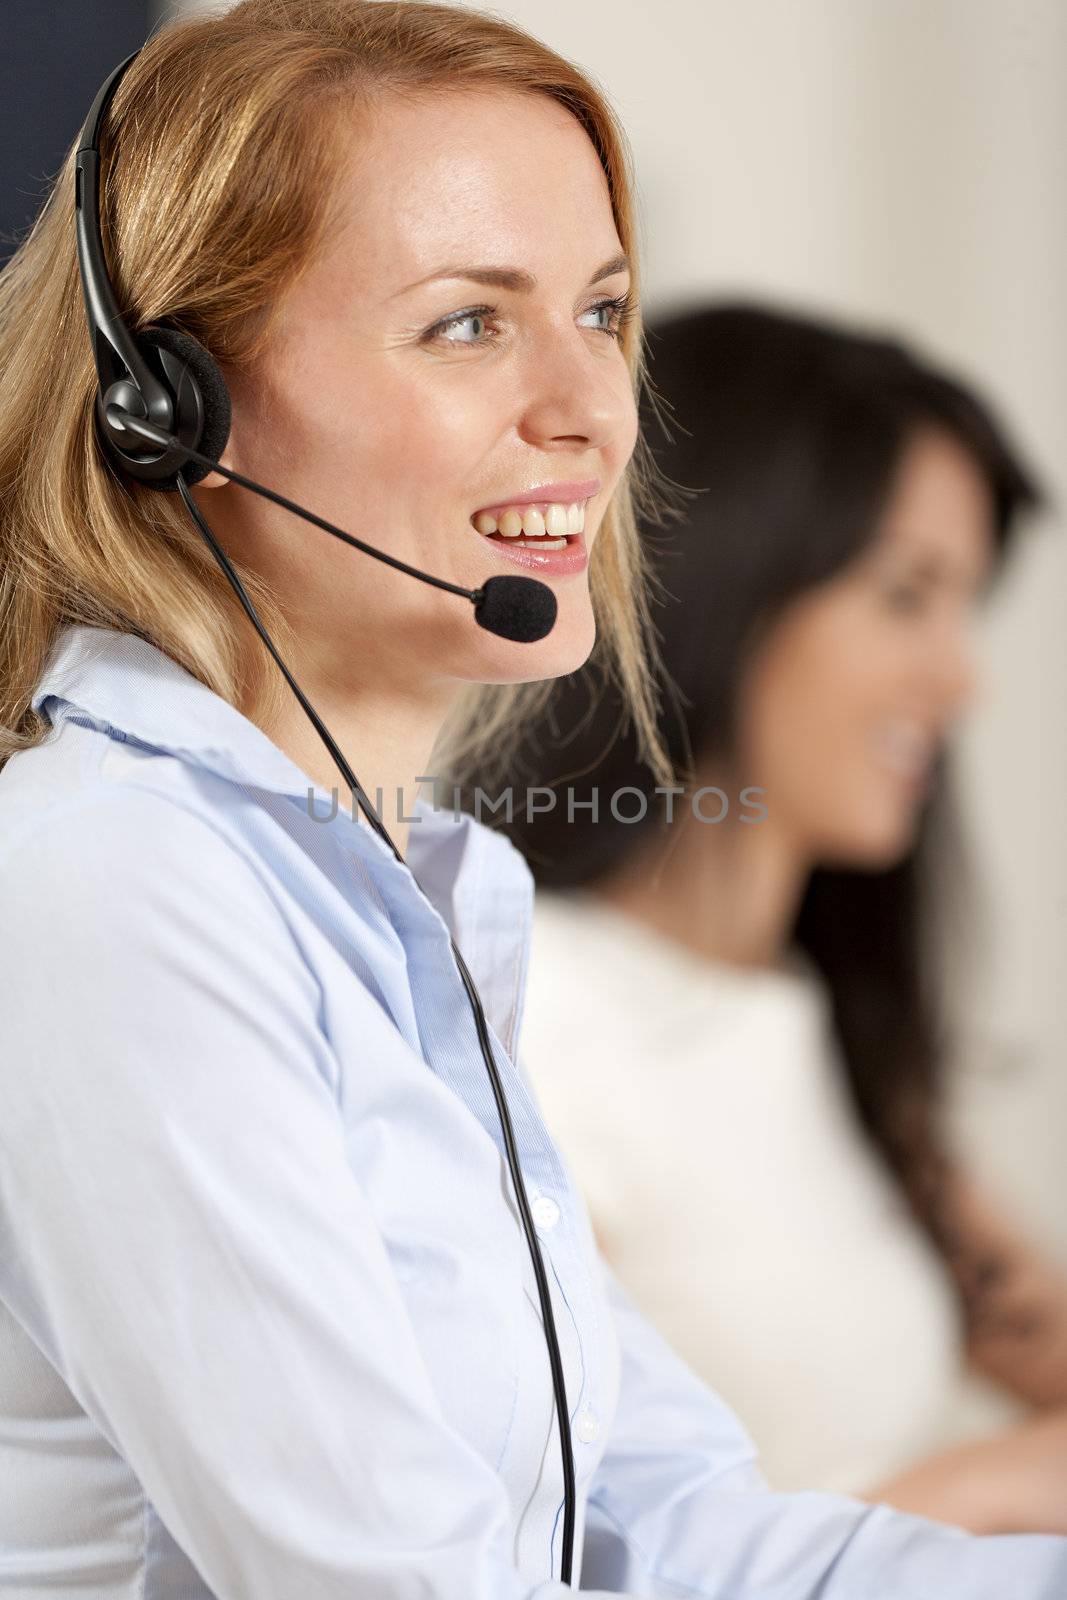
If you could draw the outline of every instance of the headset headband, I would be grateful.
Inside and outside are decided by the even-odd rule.
[[[121,314],[107,267],[101,226],[100,131],[118,85],[139,51],[134,51],[111,72],[94,99],[78,141],[75,159],[75,217],[78,259],[92,354],[97,376],[96,420],[98,437],[105,455],[126,475],[159,490],[177,489],[179,472],[192,484],[210,469],[190,456],[190,449],[219,460],[229,434],[231,408],[225,380],[209,353],[188,333],[163,323],[142,329],[135,336]],[[116,409],[122,414],[142,420],[181,443],[154,448],[113,423],[109,414]]]
[[[75,180],[75,202],[77,245],[87,317],[101,394],[105,396],[126,375],[132,378],[153,420],[168,428],[174,423],[171,398],[145,362],[121,316],[107,270],[100,223],[99,139],[101,126],[121,78],[140,51],[131,54],[113,70],[98,93],[85,122],[76,155]],[[126,406],[130,396],[112,396]],[[138,414],[144,409],[136,404],[132,409]]]

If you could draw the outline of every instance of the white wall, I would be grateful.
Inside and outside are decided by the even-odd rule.
[[[1067,5],[1055,0],[659,0],[509,0],[495,7],[595,74],[620,111],[634,147],[642,205],[648,306],[653,310],[699,295],[739,290],[896,325],[996,396],[1061,506],[1067,506]],[[993,926],[992,971],[969,1007],[978,1039],[959,1096],[959,1121],[978,1161],[1067,1260],[1067,911],[1067,859],[1062,800],[1067,788],[1067,546],[1063,512],[1043,520],[1003,590],[987,630],[986,701],[962,740],[966,809],[985,872]]]

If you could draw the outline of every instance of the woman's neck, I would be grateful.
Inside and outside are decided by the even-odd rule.
[[[593,891],[610,905],[705,958],[744,968],[781,970],[810,866],[790,840],[773,829],[769,819],[750,824],[702,824],[688,816],[669,827],[667,840],[639,853],[620,871],[597,883]]]
[[[406,854],[414,805],[422,787],[418,779],[432,777],[428,764],[449,707],[444,696],[439,703],[383,692],[361,692],[358,698],[333,696],[327,683],[307,686],[297,674],[303,688],[402,855]],[[328,795],[336,789],[338,810],[355,813],[358,822],[366,822],[343,775],[301,705],[294,698],[275,723],[262,731]]]

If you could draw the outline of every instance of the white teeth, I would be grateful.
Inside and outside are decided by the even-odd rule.
[[[545,551],[565,548],[568,540],[564,537],[555,539],[542,537],[528,539],[522,538],[515,539],[512,543],[511,548],[534,548]]]
[[[482,510],[473,516],[472,521],[476,531],[486,536],[496,533],[510,539],[525,536],[533,539],[574,537],[584,532],[585,518],[585,502],[567,504],[550,503],[509,507],[498,516]]]

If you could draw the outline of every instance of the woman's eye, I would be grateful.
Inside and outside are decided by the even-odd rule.
[[[617,298],[604,300],[591,307],[585,315],[607,313],[607,323],[600,329],[616,339],[621,338],[622,329],[635,313],[634,303],[629,293]]]
[[[625,301],[598,301],[597,306],[590,306],[588,312],[582,312],[583,317],[605,317],[605,322],[601,323],[600,328],[601,333],[609,333],[613,339],[617,339],[622,330],[622,320],[624,320]]]
[[[906,585],[893,585],[883,590],[884,597],[892,610],[903,613],[913,613],[921,609],[925,598],[923,591],[917,588]]]
[[[499,337],[495,308],[484,306],[469,309],[452,314],[431,326],[423,336],[423,343],[439,342],[455,345],[479,345],[489,343]],[[621,337],[622,329],[636,310],[628,293],[620,298],[601,301],[584,312],[583,316],[606,315],[606,322],[598,329],[618,341]],[[470,324],[475,330],[472,337],[453,337],[454,331]]]
[[[442,320],[429,329],[427,335],[428,339],[440,339],[446,343],[461,344],[485,342],[481,336],[469,339],[446,337],[451,334],[452,330],[468,323],[480,324],[483,329],[488,326],[489,308],[477,308],[453,314]]]

